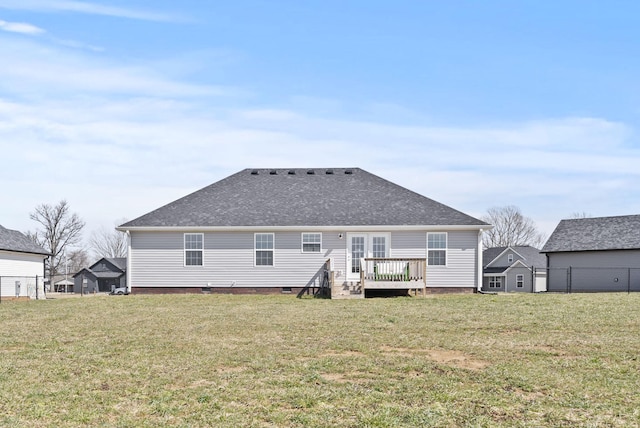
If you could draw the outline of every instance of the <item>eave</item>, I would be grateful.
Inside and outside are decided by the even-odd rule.
[[[191,232],[195,231],[202,232],[231,232],[296,231],[315,231],[319,232],[326,231],[357,232],[400,231],[471,231],[489,230],[494,226],[488,225],[355,225],[343,226],[339,225],[317,226],[304,226],[294,225],[292,226],[149,226],[117,227],[116,230],[123,232]]]

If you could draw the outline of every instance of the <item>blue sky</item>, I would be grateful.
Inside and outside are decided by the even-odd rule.
[[[28,215],[37,204],[67,199],[73,210],[87,221],[87,233],[125,218],[129,220],[246,167],[322,167],[357,166],[477,217],[493,206],[516,205],[548,235],[560,220],[580,211],[595,216],[640,214],[640,25],[640,3],[629,1],[383,1],[338,0],[278,1],[239,0],[234,2],[152,1],[0,0],[0,123],[2,226],[25,231],[36,227]]]

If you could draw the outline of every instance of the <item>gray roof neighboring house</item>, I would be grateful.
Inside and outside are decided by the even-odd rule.
[[[595,251],[640,249],[640,215],[590,218],[572,219],[561,220],[541,251],[543,253],[579,251]]]
[[[541,268],[546,267],[546,258],[539,249],[531,246],[512,246],[508,247],[502,246],[504,247],[496,247],[488,248],[483,251],[483,260],[484,266],[487,266],[509,248],[524,258],[523,263],[530,267],[536,267]]]
[[[169,227],[253,227],[276,226],[284,227],[301,226],[382,226],[399,225],[474,226],[480,228],[489,224],[358,168],[294,168],[290,169],[245,169],[182,198],[122,225],[118,229]]]
[[[50,255],[51,254],[38,245],[34,243],[25,235],[19,231],[7,229],[0,225],[0,250],[46,255]]]
[[[127,267],[127,259],[126,257],[124,258],[104,258],[118,268],[123,271],[126,271]]]
[[[82,269],[72,276],[75,278],[80,275],[84,272],[88,273],[96,278],[118,278],[122,276],[126,273],[127,262],[127,258],[107,258],[105,257],[100,259],[94,263],[90,266]],[[105,260],[114,266],[117,270],[101,270],[95,269],[98,264],[104,263]]]

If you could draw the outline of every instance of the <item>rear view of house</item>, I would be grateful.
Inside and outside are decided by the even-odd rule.
[[[331,297],[338,297],[415,290],[422,292],[476,291],[482,284],[481,233],[490,226],[477,219],[358,168],[319,169],[246,169],[118,227],[129,235],[128,284],[133,293],[179,292],[276,293],[297,293],[306,289],[320,289],[331,283]]]
[[[548,291],[567,292],[640,291],[640,215],[622,216],[561,220],[541,251],[546,254],[548,261]]]
[[[45,298],[44,291],[44,260],[50,255],[47,251],[35,244],[21,232],[4,228],[0,224],[0,299]]]

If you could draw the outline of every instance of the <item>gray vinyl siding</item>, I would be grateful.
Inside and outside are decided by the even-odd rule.
[[[131,232],[130,271],[130,287],[300,287],[314,284],[319,285],[321,269],[327,259],[331,259],[332,267],[338,282],[345,281],[347,234],[338,230],[322,232],[322,248],[320,253],[302,253],[301,232],[274,232],[274,266],[254,266],[254,232],[204,232],[203,266],[184,266],[184,234],[180,232]],[[447,266],[427,266],[427,287],[476,287],[477,275],[477,257],[478,231],[457,231],[448,233]],[[426,258],[426,231],[410,231],[406,232],[391,232],[390,237],[390,257]]]
[[[574,292],[621,291],[640,291],[640,250],[616,250],[612,251],[603,251],[548,253],[549,268],[548,291],[564,292],[569,291],[569,279],[570,281],[570,291]],[[571,267],[570,274],[567,270]]]
[[[131,287],[299,287],[318,283],[320,272],[326,260],[331,258],[334,265],[332,269],[344,269],[345,249],[345,240],[338,239],[338,233],[324,232],[322,236],[322,248],[320,253],[301,253],[301,232],[275,232],[274,237],[274,266],[254,266],[254,232],[226,232],[204,233],[203,266],[184,266],[183,232],[158,232],[148,233],[136,232],[131,234]]]
[[[532,271],[526,268],[522,267],[516,267],[509,270],[506,275],[506,292],[524,292],[531,293],[533,280]],[[523,275],[523,287],[519,288],[517,286],[517,275]]]
[[[478,231],[450,231],[442,230],[447,233],[447,266],[427,266],[427,287],[477,287],[477,265]],[[427,258],[427,231],[411,232],[392,232],[390,257],[414,257]]]
[[[522,259],[518,254],[512,251],[508,251],[491,263],[491,266],[510,266],[517,261]],[[508,256],[509,254],[513,254],[513,259],[510,263],[508,260]],[[489,260],[484,260],[485,263],[491,261]]]
[[[505,292],[524,292],[528,293],[546,291],[546,273],[544,269],[538,270],[534,273],[529,269],[525,267],[515,267],[502,274],[497,274],[493,275],[489,274],[485,275],[483,279],[483,291]],[[502,286],[489,288],[490,276],[498,276],[502,278]],[[517,275],[523,275],[523,287],[517,288]]]

